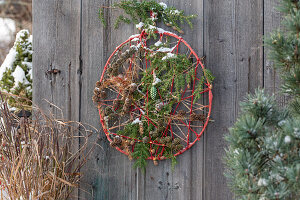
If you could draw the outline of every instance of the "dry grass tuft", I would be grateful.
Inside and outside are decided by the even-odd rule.
[[[55,119],[53,115],[47,115],[41,110],[37,108],[32,108],[32,117],[19,117],[8,109],[6,101],[7,97],[0,92],[0,179],[3,190],[7,193],[8,199],[65,199],[70,198],[73,190],[78,186],[81,175],[80,172],[81,167],[86,163],[86,159],[93,149],[93,145],[89,145],[88,138],[93,133],[80,123]]]

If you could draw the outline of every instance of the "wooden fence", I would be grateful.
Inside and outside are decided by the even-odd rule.
[[[279,27],[280,15],[274,8],[277,0],[163,0],[169,5],[185,10],[187,14],[199,14],[194,21],[194,29],[185,28],[184,38],[197,52],[199,56],[206,55],[205,64],[213,73],[216,78],[213,85],[214,98],[213,103],[212,118],[214,122],[209,125],[201,140],[190,150],[178,157],[178,164],[173,172],[169,161],[163,161],[156,167],[149,163],[145,174],[132,168],[132,164],[126,156],[109,147],[100,126],[98,113],[91,99],[95,82],[99,79],[104,65],[108,57],[117,45],[136,32],[134,25],[122,25],[117,31],[111,26],[104,28],[98,18],[98,9],[104,5],[108,6],[117,0],[33,0],[34,68],[34,102],[45,109],[54,109],[44,99],[48,100],[62,109],[66,118],[80,121],[93,125],[99,129],[100,137],[94,136],[93,140],[102,146],[96,149],[87,165],[82,171],[84,175],[78,194],[78,199],[129,200],[161,200],[165,199],[180,200],[224,200],[233,199],[232,195],[226,185],[226,180],[223,175],[224,169],[222,162],[225,144],[223,137],[230,126],[234,123],[239,111],[239,103],[248,92],[253,92],[256,87],[264,87],[269,93],[277,91],[278,83],[275,71],[271,68],[266,56],[266,52],[263,46],[262,37],[275,28]],[[110,26],[119,11],[115,10],[107,10],[104,15]],[[57,74],[49,73],[53,68],[61,71]]]

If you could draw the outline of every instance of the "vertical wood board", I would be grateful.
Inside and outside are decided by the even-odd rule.
[[[178,157],[178,164],[172,172],[170,161],[162,161],[156,168],[150,160],[145,174],[132,168],[132,162],[124,155],[111,148],[101,128],[97,109],[91,100],[95,83],[99,79],[107,59],[117,46],[124,41],[131,35],[138,32],[134,25],[121,25],[116,31],[113,27],[113,22],[120,11],[113,9],[105,9],[105,17],[108,23],[108,27],[103,27],[98,18],[98,11],[101,6],[109,6],[118,0],[58,0],[40,1],[34,0],[33,5],[34,18],[33,27],[34,68],[33,72],[34,84],[34,102],[42,108],[54,112],[57,116],[61,114],[43,99],[45,99],[61,108],[65,118],[72,120],[78,120],[96,127],[99,131],[95,133],[91,139],[95,145],[95,149],[88,163],[82,170],[83,177],[78,194],[78,199],[117,199],[148,200],[165,199],[179,200],[183,199],[200,200],[228,200],[233,198],[227,187],[222,159],[226,145],[223,138],[235,121],[240,111],[239,102],[244,99],[248,92],[253,92],[255,88],[264,86],[269,93],[278,91],[279,82],[275,72],[271,69],[263,45],[263,34],[268,33],[279,25],[280,17],[279,13],[275,12],[273,0],[258,1],[254,0],[225,0],[221,1],[213,0],[188,0],[184,1],[170,0],[162,0],[169,5],[184,10],[186,14],[197,14],[198,16],[194,21],[193,31],[184,23],[184,38],[200,56],[206,55],[205,66],[211,70],[216,78],[213,84],[213,91],[214,97],[212,115],[212,121],[200,141],[191,149]],[[52,69],[59,69],[60,73],[55,75],[46,72]],[[285,102],[284,98],[280,98],[279,102]],[[167,27],[162,28],[173,31]]]

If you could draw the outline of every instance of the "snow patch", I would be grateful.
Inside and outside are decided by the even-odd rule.
[[[137,29],[141,29],[144,25],[143,21],[142,23],[141,21],[138,25],[137,23],[136,26]]]
[[[145,113],[141,108],[140,111],[142,114],[143,115],[145,115]]]
[[[149,30],[157,30],[158,33],[161,34],[167,33],[176,35],[177,36],[175,33],[168,31],[165,30],[161,28],[155,27],[157,26],[149,25],[149,28],[147,29],[146,30],[147,33]]]
[[[138,118],[136,118],[132,123],[132,125],[136,124],[141,123],[140,119]]]
[[[164,8],[162,9],[167,9],[168,6],[166,6],[168,5],[162,2],[160,2],[159,5],[160,5]]]
[[[267,185],[267,180],[263,178],[260,178],[258,181],[258,186],[267,186],[268,184]]]
[[[170,14],[175,15],[181,14],[180,13],[180,11],[178,10],[172,10],[171,9]]]
[[[156,51],[159,52],[166,52],[164,53],[169,52],[175,51],[174,50],[177,46],[176,44],[175,46],[171,48],[163,47],[160,48]]]
[[[157,28],[158,33],[161,34],[168,33],[178,36],[174,33],[169,31],[165,31],[165,30],[161,28]]]
[[[152,84],[153,86],[159,83],[160,82],[162,81],[158,78],[155,78],[155,80]]]
[[[168,54],[161,59],[164,60],[175,58],[177,57],[176,54],[170,53],[166,53]]]
[[[294,133],[295,137],[300,138],[300,130],[298,128],[294,128]]]
[[[130,41],[136,42],[134,41],[139,41],[141,39],[137,38],[135,38]]]
[[[162,42],[160,41],[158,41],[153,45],[157,46],[157,47],[162,45]]]
[[[20,83],[25,82],[23,83],[28,84],[28,82],[26,78],[24,70],[19,66],[17,66],[15,70],[12,74],[12,75],[14,78],[14,88],[16,88],[19,84]]]
[[[286,144],[292,143],[291,142],[292,138],[289,136],[285,136],[284,141]]]
[[[2,79],[3,75],[4,72],[9,69],[12,69],[13,64],[15,61],[17,53],[15,48],[13,48],[15,47],[11,48],[3,63],[0,68],[0,80]]]

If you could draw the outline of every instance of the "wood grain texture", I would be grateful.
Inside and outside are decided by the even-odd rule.
[[[204,190],[203,199],[212,199],[216,200],[233,199],[226,185],[226,180],[223,175],[224,169],[222,162],[225,144],[223,137],[228,132],[228,128],[233,125],[239,112],[239,103],[245,96],[248,92],[252,92],[257,86],[262,86],[263,80],[262,33],[263,35],[263,6],[262,1],[250,0],[239,1],[237,0],[229,0],[219,1],[212,0],[204,2],[204,15],[204,50],[207,57],[206,67],[210,69],[216,78],[213,84],[213,91],[214,97],[212,115],[213,123],[209,125],[207,131],[204,136],[205,140],[204,177]]]
[[[210,69],[216,78],[213,85],[214,98],[212,115],[213,123],[209,124],[208,128],[201,140],[191,149],[178,157],[178,164],[172,172],[170,161],[162,161],[156,168],[150,160],[145,174],[132,168],[132,162],[125,156],[110,147],[100,125],[97,109],[91,100],[95,83],[99,79],[106,61],[115,48],[133,34],[138,33],[133,25],[122,25],[116,31],[113,27],[113,22],[120,11],[113,9],[107,9],[104,14],[108,23],[108,27],[103,27],[98,18],[99,7],[112,5],[116,0],[56,0],[40,1],[34,0],[33,4],[34,18],[34,102],[46,110],[55,110],[44,101],[45,98],[61,108],[66,118],[94,125],[99,131],[93,135],[92,141],[97,145],[88,163],[82,170],[83,177],[77,199],[135,200],[228,200],[233,198],[226,184],[226,180],[223,175],[224,169],[222,162],[225,144],[223,137],[234,123],[239,112],[239,102],[245,97],[248,92],[253,92],[256,87],[265,85],[267,91],[277,91],[278,80],[270,68],[265,55],[262,40],[263,34],[268,32],[279,24],[280,17],[274,10],[274,0],[259,1],[255,0],[188,0],[184,1],[172,0],[163,0],[166,4],[185,10],[186,14],[199,14],[194,21],[194,29],[184,26],[185,33],[183,37],[200,56],[206,55],[206,67]],[[55,68],[62,71],[56,75],[46,74],[47,70]]]
[[[45,111],[55,114],[57,118],[65,118],[70,120],[79,121],[80,81],[80,62],[79,58],[80,54],[80,8],[81,0],[60,0],[42,1],[34,0],[33,3],[33,63],[33,102]],[[77,151],[79,146],[77,141],[71,151]],[[54,74],[48,72],[53,69],[57,69],[60,73]],[[76,190],[73,194],[72,199],[77,198],[78,194]],[[60,110],[50,104],[57,106]]]
[[[126,156],[111,148],[108,143],[100,125],[97,109],[91,99],[93,94],[95,83],[99,80],[107,59],[117,46],[127,39],[134,33],[135,29],[133,25],[121,25],[118,30],[114,30],[113,26],[110,22],[116,18],[120,11],[112,9],[105,9],[105,18],[108,24],[108,27],[103,27],[98,17],[99,7],[112,5],[114,1],[89,1],[83,1],[82,8],[82,60],[83,58],[82,79],[81,112],[81,117],[82,121],[91,124],[99,129],[99,133],[92,139],[102,147],[96,149],[92,155],[89,162],[82,171],[85,175],[81,185],[80,199],[135,199],[137,190],[137,176],[136,171],[132,169],[132,164]]]
[[[287,100],[286,96],[281,94],[280,91],[280,87],[281,83],[278,72],[274,69],[273,64],[268,58],[268,53],[269,49],[265,46],[264,67],[264,87],[267,93],[271,95],[271,94],[275,94],[276,95],[276,99],[280,106],[282,106],[286,105]],[[264,23],[265,21],[264,32],[265,36],[268,37],[271,33],[275,31],[279,28],[281,27],[281,23],[282,17],[281,13],[276,9],[275,9],[278,5],[278,1],[270,0],[265,0],[264,3]]]

